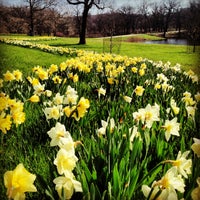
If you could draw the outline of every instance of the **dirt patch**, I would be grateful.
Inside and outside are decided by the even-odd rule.
[[[133,37],[129,37],[131,38],[127,38],[126,42],[141,42],[146,40],[142,38]]]

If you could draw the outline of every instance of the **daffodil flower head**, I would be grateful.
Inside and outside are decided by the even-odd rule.
[[[177,122],[177,118],[176,117],[171,120],[166,120],[165,123],[163,127],[165,130],[165,137],[168,142],[171,136],[172,135],[179,136],[180,123]]]
[[[144,90],[143,86],[137,86],[134,91],[137,96],[142,96],[145,89]]]
[[[58,173],[61,175],[67,173],[68,171],[72,171],[75,167],[76,165],[76,161],[77,163],[78,159],[73,152],[70,152],[63,148],[62,148],[58,151],[56,159],[55,158],[54,163],[57,167]]]
[[[40,101],[40,99],[38,95],[35,94],[33,95],[29,98],[30,103],[31,102],[36,103]]]
[[[125,95],[124,97],[123,95],[123,98],[127,103],[131,103],[132,99],[131,97]]]
[[[63,114],[62,111],[62,105],[56,105],[58,106],[53,105],[55,106],[45,108],[44,111],[45,115],[47,119],[54,119],[58,120]]]
[[[103,89],[102,86],[98,89],[97,88],[98,94],[99,99],[101,95],[105,96],[106,92],[106,89]]]
[[[5,112],[1,112],[0,117],[0,130],[5,134],[11,129],[12,121],[11,122],[11,117],[8,113],[7,116]]]
[[[36,192],[37,190],[33,183],[35,182],[36,176],[33,174],[32,174],[25,169],[22,163],[21,163],[12,171],[7,171],[4,175],[4,182],[5,186],[7,189],[7,195],[9,199],[20,200],[26,199],[25,198],[25,192]]]
[[[62,95],[59,94],[61,93],[56,93],[55,97],[53,98],[53,102],[55,105],[59,105],[63,103],[64,96]]]
[[[199,200],[200,198],[200,177],[198,177],[197,180],[197,184],[198,186],[193,190],[191,194],[192,200]]]
[[[185,177],[183,178],[188,178],[188,174],[191,174],[192,160],[190,159],[186,159],[190,152],[191,151],[187,151],[182,154],[181,151],[179,151],[177,156],[176,160],[173,160],[165,161],[171,163],[173,166],[177,168],[177,172],[183,176]]]
[[[67,131],[66,130],[64,125],[59,122],[57,122],[55,127],[51,128],[50,131],[47,132],[47,133],[51,139],[50,146],[58,146],[56,145],[60,146],[64,144],[63,142],[65,141],[63,141],[64,137],[66,139],[68,139],[73,142],[73,140],[69,132]]]
[[[151,188],[146,185],[143,185],[142,188],[143,193],[148,199],[152,200],[157,196],[157,200],[158,199],[162,199],[160,200],[166,199],[164,200],[169,200],[173,199],[174,200],[178,200],[178,196],[176,192],[177,191],[181,192],[179,193],[184,193],[185,187],[184,181],[181,175],[177,174],[177,168],[172,166],[160,180],[156,181],[154,181],[151,187]]]
[[[74,179],[74,176],[72,172],[66,172],[68,173],[64,176],[60,176],[54,179],[53,181],[56,185],[55,188],[58,193],[59,196],[62,200],[64,196],[65,199],[71,199],[72,195],[73,195],[74,191],[77,192],[82,192],[82,187],[80,182]]]
[[[191,148],[195,154],[196,154],[199,159],[200,155],[200,139],[194,138],[193,137],[194,142],[191,147]]]

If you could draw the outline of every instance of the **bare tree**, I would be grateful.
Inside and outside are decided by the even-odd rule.
[[[143,30],[145,33],[148,32],[149,26],[149,10],[148,12],[149,8],[149,5],[147,1],[145,0],[143,0],[141,5],[139,9],[139,13],[141,14],[141,20],[140,18],[142,26],[144,30]]]
[[[99,9],[103,9],[104,8],[104,4],[103,0],[67,0],[68,3],[74,5],[83,5],[83,8],[82,17],[80,30],[79,39],[80,37],[79,44],[86,44],[86,35],[87,21],[89,10],[94,6]]]
[[[129,34],[134,30],[135,20],[133,9],[133,7],[132,7],[128,5],[129,6],[123,6],[119,9],[120,17],[120,18],[122,21],[121,26],[122,31],[123,29],[123,34]],[[118,20],[119,22],[119,19]]]
[[[34,23],[35,13],[39,11],[41,11],[54,5],[55,5],[56,1],[57,0],[24,0],[27,4],[28,2],[29,12],[30,24],[30,28],[29,35],[33,36],[35,35],[34,28]]]
[[[172,14],[176,11],[178,4],[179,3],[175,0],[169,0],[165,3],[164,3],[163,9],[164,7],[164,26],[163,37],[166,37],[166,32],[168,31],[169,23],[170,23]]]
[[[186,20],[187,23],[186,24],[187,35],[190,43],[191,44],[193,45],[193,50],[191,51],[195,52],[196,51],[196,47],[200,42],[200,2],[193,0],[195,1],[191,1],[190,4],[189,11],[188,9]]]

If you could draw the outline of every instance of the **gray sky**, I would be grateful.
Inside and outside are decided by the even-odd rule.
[[[167,0],[108,0],[108,2],[111,1],[111,2],[113,9],[114,9],[124,6],[129,5],[133,7],[137,7],[142,4],[143,1],[147,2],[148,3],[162,3]],[[25,0],[0,0],[0,2],[4,4],[5,5],[13,5],[18,6],[23,5],[24,1]],[[182,8],[183,7],[187,7],[188,3],[189,5],[190,0],[178,0],[180,3]],[[107,1],[105,1],[106,2],[107,4]]]

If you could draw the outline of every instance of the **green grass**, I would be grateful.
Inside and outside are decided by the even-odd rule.
[[[200,75],[200,65],[199,52],[193,53],[190,51],[188,51],[188,47],[184,45],[174,45],[152,44],[147,44],[128,42],[121,42],[121,48],[119,54],[124,55],[131,57],[141,57],[153,60],[154,61],[161,61],[165,62],[170,61],[173,66],[177,63],[181,64],[182,69],[187,71],[191,68],[196,74]],[[11,45],[0,44],[1,52],[0,60],[1,59],[0,63],[1,69],[3,66],[2,72],[4,72],[8,69],[18,68],[26,72],[32,67],[36,65],[43,65],[58,64],[66,59],[65,57],[51,54],[39,51],[26,48],[26,49],[19,47],[9,46]],[[59,46],[87,50],[96,52],[101,53],[103,52],[103,38],[87,38],[87,45],[78,45],[79,38],[57,38],[56,40],[42,41],[43,40],[33,42],[47,44],[51,46]],[[145,39],[155,39],[159,37],[156,37],[143,34],[139,34],[139,37]],[[15,36],[15,38],[24,38],[25,36]],[[129,36],[123,36],[123,40],[126,40]],[[41,37],[35,36],[34,39],[40,38]],[[27,38],[31,37],[26,36]]]
[[[16,46],[4,44],[1,43],[0,46],[1,53],[0,54],[0,75],[8,70],[13,71],[11,70],[18,69],[22,71],[26,74],[30,72],[31,69],[35,66],[39,65],[44,66],[48,66],[48,67],[52,64],[59,64],[67,59],[66,58],[65,56],[56,55],[49,53],[44,52],[33,49],[24,48]]]

